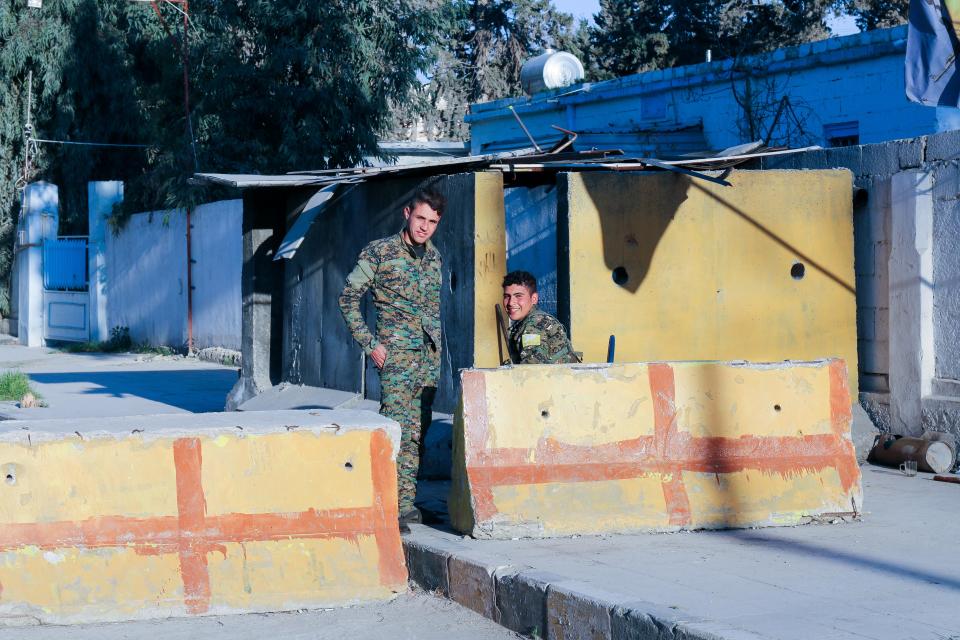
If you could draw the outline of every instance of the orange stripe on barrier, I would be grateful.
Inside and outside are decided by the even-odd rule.
[[[379,569],[381,585],[402,584],[407,578],[397,524],[397,504],[391,498],[396,492],[396,478],[392,458],[392,445],[386,434],[379,430],[371,433],[371,444],[374,503],[371,507],[338,509],[318,511],[314,509],[295,513],[229,514],[207,517],[202,484],[202,450],[199,438],[182,438],[174,441],[173,449],[176,477],[178,515],[143,518],[116,516],[100,516],[81,521],[66,521],[43,523],[11,523],[0,525],[0,551],[9,551],[28,546],[50,549],[70,547],[100,548],[107,547],[128,547],[143,555],[178,553],[185,604],[190,613],[200,614],[209,610],[211,594],[207,557],[210,552],[227,553],[224,544],[297,538],[338,538],[355,539],[359,535],[374,535],[379,553]]]
[[[855,457],[855,452],[852,440],[843,437],[852,419],[852,409],[848,384],[847,368],[844,361],[836,360],[830,363],[829,373],[830,377],[830,392],[831,426],[846,454],[837,463],[837,469],[845,489],[855,483],[860,473]]]
[[[684,443],[679,443],[675,402],[675,382],[673,369],[669,365],[656,363],[648,366],[648,374],[654,411],[654,436],[657,446],[657,455],[661,460],[674,461],[685,451]],[[661,484],[670,524],[676,526],[684,526],[690,524],[690,505],[683,479],[683,466],[679,464],[672,464],[669,474],[663,476]]]
[[[370,444],[373,490],[374,496],[373,519],[377,528],[376,538],[379,557],[378,561],[381,584],[386,585],[406,582],[407,577],[402,546],[399,536],[398,519],[398,502],[391,497],[397,494],[397,475],[392,459],[392,444],[384,431],[376,431],[371,434]]]
[[[465,430],[464,434],[466,446],[465,452],[467,468],[467,474],[470,481],[471,495],[474,511],[479,520],[485,520],[497,513],[492,492],[493,483],[474,480],[474,469],[471,458],[475,453],[486,453],[486,442],[488,434],[486,392],[486,381],[482,372],[465,372],[461,381],[463,403],[475,402],[479,405],[475,407],[462,407],[462,413],[482,416],[482,428]],[[525,450],[517,450],[518,454],[522,455]]]
[[[786,477],[836,467],[844,491],[848,491],[856,484],[859,473],[851,441],[845,436],[851,416],[845,366],[841,360],[830,363],[830,397],[832,433],[801,436],[694,437],[678,430],[675,406],[675,384],[672,366],[655,362],[648,367],[654,414],[654,435],[597,445],[571,445],[546,437],[540,440],[535,448],[484,448],[487,438],[486,413],[479,414],[483,423],[466,434],[472,446],[483,443],[480,449],[468,451],[467,471],[477,521],[484,521],[498,514],[492,492],[494,487],[533,484],[608,481],[638,478],[656,474],[661,475],[663,492],[672,525],[684,526],[690,523],[690,507],[682,475],[684,471],[718,474],[754,470]],[[476,385],[470,392],[483,392],[482,386]]]
[[[176,483],[179,525],[179,561],[184,590],[185,602],[188,612],[196,614],[206,612],[209,608],[211,594],[207,561],[209,545],[203,535],[205,524],[206,507],[203,493],[201,467],[202,463],[201,446],[198,438],[177,439],[172,446],[176,471]]]

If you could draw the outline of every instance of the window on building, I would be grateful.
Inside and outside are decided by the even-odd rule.
[[[829,147],[836,147],[851,146],[860,144],[859,131],[859,121],[846,122],[826,124],[823,128],[825,141]]]

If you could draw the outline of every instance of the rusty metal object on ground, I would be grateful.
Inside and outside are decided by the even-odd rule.
[[[887,434],[880,437],[867,460],[887,466],[896,467],[907,461],[916,461],[920,471],[931,473],[946,473],[952,468],[954,460],[953,451],[949,444],[941,441]]]

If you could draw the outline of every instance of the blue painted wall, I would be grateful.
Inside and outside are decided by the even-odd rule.
[[[762,138],[772,124],[780,99],[787,95],[793,110],[781,116],[771,144],[831,146],[825,132],[855,129],[860,144],[912,137],[960,127],[957,109],[935,109],[908,102],[904,95],[904,57],[906,42],[905,25],[783,49],[743,61],[737,71],[728,60],[650,72],[598,83],[589,83],[534,96],[471,105],[471,113],[465,118],[471,125],[473,154],[531,146],[507,106],[513,106],[542,147],[562,137],[552,124],[579,132],[578,148],[621,148],[629,154],[667,156],[721,149]],[[751,136],[740,99],[753,107],[755,128]],[[754,97],[744,101],[748,86]]]
[[[506,218],[507,271],[524,270],[533,274],[537,279],[540,308],[553,315],[557,314],[557,189],[554,185],[529,188],[523,187],[506,188],[504,194]]]

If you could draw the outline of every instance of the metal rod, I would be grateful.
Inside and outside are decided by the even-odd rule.
[[[193,300],[192,271],[192,265],[191,218],[191,207],[186,207],[186,246],[187,268],[187,345],[188,355],[193,354],[194,350],[193,329],[193,308],[192,304]]]
[[[526,135],[538,153],[543,153],[542,149],[537,143],[530,132],[527,128],[514,108],[512,104],[508,108],[511,112]]]
[[[724,179],[711,176],[679,166],[667,164],[654,159],[643,159],[641,162],[646,165],[657,167],[662,169],[689,176],[724,186],[731,186],[730,182]]]
[[[30,155],[31,141],[33,137],[32,126],[32,69],[28,71],[28,86],[26,110],[25,144],[24,155],[24,182],[26,183],[29,179]]]
[[[579,135],[575,132],[560,127],[556,125],[551,125],[551,127],[561,132],[570,136],[568,140],[564,142],[557,147],[550,152],[552,153],[559,153],[568,147],[572,145]]]
[[[35,143],[53,144],[70,145],[85,146],[108,147],[135,148],[149,148],[151,145],[141,144],[107,143],[90,142],[82,141],[67,141],[44,139],[30,137],[30,142]]]

